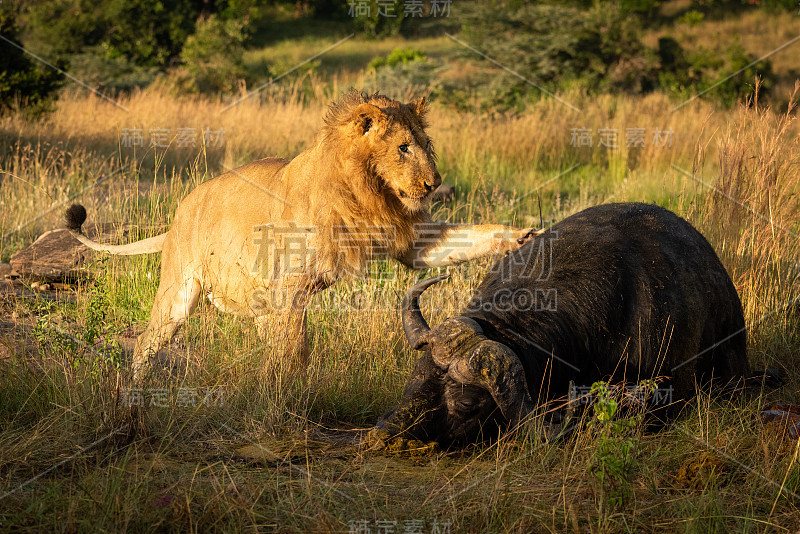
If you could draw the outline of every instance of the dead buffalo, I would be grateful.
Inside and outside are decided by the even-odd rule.
[[[544,401],[566,397],[571,384],[590,385],[596,381],[635,383],[642,379],[666,377],[659,387],[669,392],[673,405],[694,395],[696,384],[729,384],[751,374],[746,355],[746,333],[741,303],[730,277],[707,240],[685,220],[659,206],[636,203],[618,203],[592,207],[567,218],[494,265],[463,312],[430,329],[418,306],[420,295],[443,276],[422,281],[409,289],[402,306],[403,329],[411,347],[424,353],[415,364],[399,405],[370,432],[367,442],[379,442],[398,435],[447,444],[472,441],[491,434],[504,425],[519,423]]]

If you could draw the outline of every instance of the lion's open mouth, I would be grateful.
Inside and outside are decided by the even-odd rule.
[[[404,191],[403,190],[399,190],[399,194],[400,198],[421,201],[428,197],[429,196],[431,192],[427,192],[420,196],[412,196],[408,194]]]

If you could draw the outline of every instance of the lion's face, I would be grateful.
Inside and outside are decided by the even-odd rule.
[[[383,178],[388,189],[407,207],[413,211],[421,209],[424,202],[441,183],[441,177],[437,171],[432,141],[425,132],[421,124],[410,112],[407,120],[393,121],[374,150],[374,165],[379,176]]]
[[[356,119],[364,149],[369,152],[368,163],[371,169],[381,180],[383,194],[395,196],[407,209],[414,212],[421,210],[429,196],[442,182],[436,167],[436,157],[431,139],[425,132],[426,101],[422,98],[408,104],[400,104],[392,101],[393,105],[382,107],[368,103],[360,105],[355,111]]]

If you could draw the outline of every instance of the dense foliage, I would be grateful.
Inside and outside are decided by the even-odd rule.
[[[659,89],[684,98],[719,83],[712,96],[728,106],[753,91],[741,82],[760,76],[763,81],[762,95],[771,87],[773,76],[769,60],[750,66],[757,58],[738,45],[733,45],[722,51],[706,50],[687,52],[673,38],[661,38],[656,48],[647,47],[642,40],[643,28],[653,19],[647,15],[657,6],[656,1],[596,2],[587,7],[578,2],[565,3],[545,2],[529,3],[510,0],[506,2],[481,2],[464,19],[462,31],[477,49],[491,52],[491,57],[521,76],[506,72],[486,80],[482,88],[487,101],[500,102],[507,107],[518,105],[531,94],[540,94],[541,89],[552,91],[576,85],[593,92],[616,91],[639,94]],[[683,16],[692,21],[703,21],[703,11],[692,10]],[[706,10],[716,7],[714,2],[704,2]],[[725,77],[740,70],[737,75],[724,81]]]
[[[491,0],[457,3],[446,14],[436,12],[431,1],[378,0],[110,0],[101,4],[84,0],[35,0],[1,5],[0,28],[4,37],[26,47],[91,87],[111,93],[147,86],[167,72],[171,86],[183,92],[231,93],[271,71],[272,58],[266,57],[257,68],[243,61],[246,46],[256,47],[296,36],[312,37],[318,28],[326,28],[333,41],[351,32],[374,39],[390,36],[441,36],[446,32],[459,34],[473,49],[462,49],[462,60],[477,67],[468,81],[445,75],[452,60],[425,54],[407,56],[408,47],[398,49],[399,56],[368,58],[356,68],[365,68],[376,88],[398,92],[421,86],[434,86],[434,95],[462,109],[478,101],[481,107],[499,111],[518,110],[543,94],[578,87],[591,93],[616,92],[639,94],[659,90],[683,99],[712,88],[710,97],[727,106],[751,94],[754,77],[761,77],[764,97],[776,80],[769,61],[760,61],[737,42],[711,49],[700,46],[686,48],[668,33],[654,45],[643,42],[643,32],[681,25],[692,28],[731,13],[755,8],[742,0],[695,0],[667,16],[660,0],[583,0],[553,1]],[[36,110],[46,109],[62,75],[27,55],[6,41],[0,61],[0,109],[21,106]],[[763,0],[760,6],[772,10],[795,10],[795,0]],[[474,53],[477,49],[505,68],[499,70]],[[298,60],[293,57],[289,65],[277,71],[287,71]]]
[[[23,51],[17,38],[18,30],[13,12],[4,5],[0,4],[0,34],[3,38],[0,42],[0,112],[18,107],[22,107],[35,114],[47,110],[52,101],[52,94],[60,85],[64,76],[59,72],[34,61]]]

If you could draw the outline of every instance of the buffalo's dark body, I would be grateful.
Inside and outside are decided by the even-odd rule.
[[[746,335],[741,303],[728,274],[705,238],[683,219],[656,205],[626,203],[595,206],[567,218],[494,265],[461,315],[478,322],[486,337],[510,347],[523,364],[528,391],[535,402],[567,396],[570,382],[585,387],[600,379],[632,384],[646,378],[667,377],[659,386],[672,389],[673,402],[694,396],[696,383],[725,384],[751,374],[746,355]],[[382,421],[381,425],[409,431],[418,437],[443,441],[472,440],[503,422],[492,396],[482,387],[456,382],[434,363],[429,349],[416,365],[399,407]]]
[[[612,376],[616,380],[634,381],[661,375],[669,377],[676,394],[683,398],[693,393],[696,379],[703,383],[712,377],[725,382],[750,373],[746,357],[745,325],[739,296],[720,260],[706,239],[685,220],[659,206],[643,204],[611,204],[590,208],[572,216],[496,264],[477,290],[475,302],[463,314],[481,324],[488,338],[503,342],[519,355],[525,366],[528,385],[535,399],[540,389],[545,367],[553,367],[548,388],[563,395],[571,380],[585,384]],[[528,294],[551,296],[555,288],[555,311],[500,309],[496,306],[476,307],[521,290]],[[535,304],[551,305],[549,298]]]

